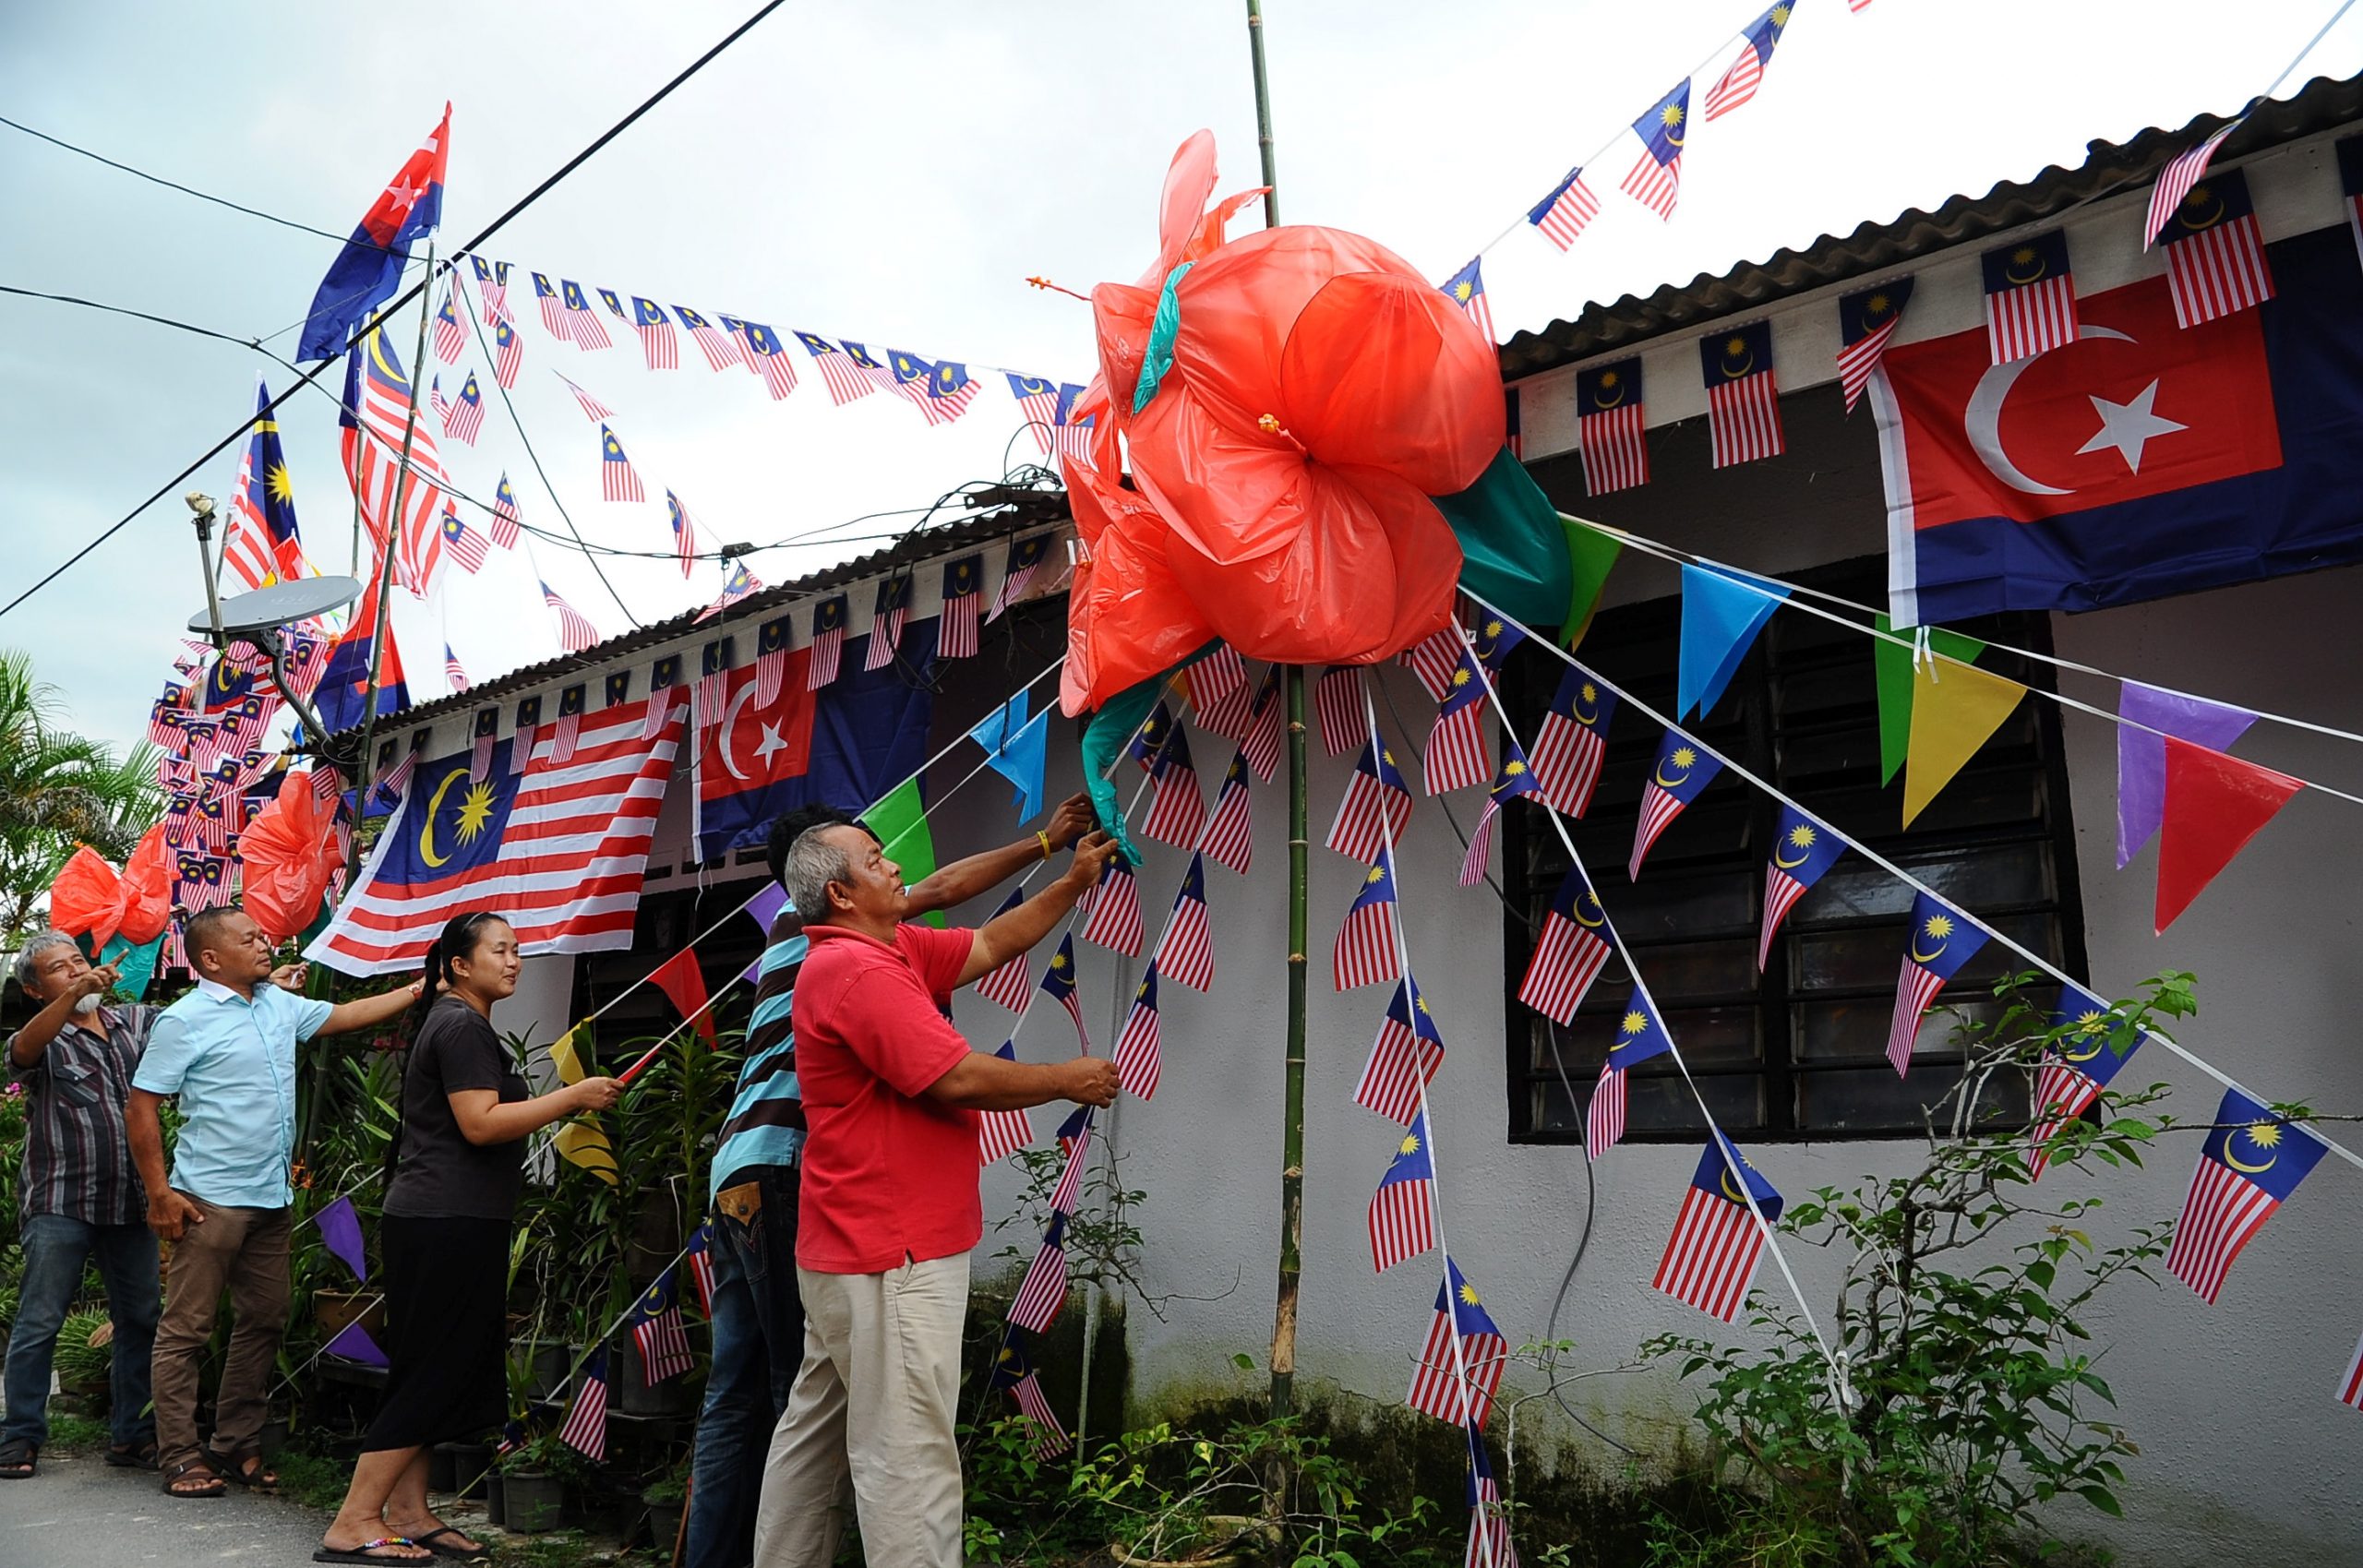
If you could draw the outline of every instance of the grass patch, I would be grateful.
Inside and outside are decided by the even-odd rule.
[[[110,1442],[110,1428],[106,1421],[93,1418],[54,1412],[49,1419],[49,1434],[44,1452],[59,1454],[86,1454],[101,1452]]]
[[[280,1476],[279,1495],[301,1505],[332,1514],[342,1505],[350,1480],[351,1464],[292,1449],[282,1449],[270,1463]]]

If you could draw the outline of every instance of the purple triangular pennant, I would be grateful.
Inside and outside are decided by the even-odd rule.
[[[2160,828],[2163,817],[2165,760],[2164,735],[2172,735],[2217,751],[2225,751],[2255,722],[2256,714],[2232,706],[2173,693],[2123,681],[2118,713],[2129,723],[2117,728],[2119,782],[2117,864],[2121,870]]]

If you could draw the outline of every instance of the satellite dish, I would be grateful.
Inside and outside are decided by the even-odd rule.
[[[243,637],[256,631],[290,625],[345,605],[359,596],[363,584],[350,576],[315,576],[277,583],[222,601],[219,609],[219,627],[225,635]],[[214,613],[207,609],[189,617],[188,629],[193,633],[210,633],[215,627]]]

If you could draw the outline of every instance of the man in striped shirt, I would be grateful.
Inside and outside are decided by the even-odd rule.
[[[790,999],[807,948],[802,919],[791,903],[774,918],[758,968],[758,987],[734,1100],[711,1162],[714,1363],[697,1428],[685,1556],[686,1568],[738,1568],[751,1561],[756,1503],[771,1438],[804,1356],[804,1323],[796,1275],[799,1154],[806,1128],[795,1069]],[[960,904],[1075,844],[1094,823],[1088,797],[1078,794],[1061,804],[1046,828],[1013,844],[943,867],[908,889],[907,906],[913,917]],[[768,833],[768,866],[778,881],[789,846],[809,828],[855,820],[834,807],[807,807],[777,819]]]

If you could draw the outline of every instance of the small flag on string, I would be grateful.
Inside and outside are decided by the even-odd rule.
[[[1243,749],[1236,752],[1225,773],[1203,841],[1204,853],[1241,876],[1247,874],[1252,860],[1253,832],[1248,760]]]
[[[1585,1144],[1588,1157],[1595,1160],[1621,1140],[1626,1129],[1629,1097],[1628,1073],[1637,1064],[1673,1051],[1673,1040],[1651,998],[1637,977],[1587,1108]]]
[[[2034,1125],[2030,1134],[2029,1179],[2039,1179],[2048,1166],[2047,1143],[2061,1128],[2085,1112],[2148,1035],[2129,1025],[2106,1004],[2082,987],[2064,982],[2048,1021],[2050,1029],[2069,1031],[2044,1050],[2032,1098]]]
[[[1436,630],[1397,656],[1397,664],[1411,670],[1433,699],[1441,704],[1453,691],[1452,677],[1458,665],[1467,642],[1457,621]]]
[[[1073,932],[1068,932],[1062,939],[1043,974],[1039,988],[1063,1007],[1070,1016],[1075,1029],[1082,1052],[1087,1056],[1091,1049],[1088,1033],[1081,1011],[1077,995],[1077,974]]]
[[[1632,126],[1642,145],[1643,151],[1619,187],[1665,220],[1670,221],[1677,202],[1681,156],[1686,136],[1690,80],[1686,78]]]
[[[1329,848],[1366,865],[1379,860],[1386,845],[1399,841],[1412,813],[1413,800],[1388,748],[1374,742],[1364,743],[1325,844]]]
[[[1704,103],[1704,118],[1709,122],[1741,107],[1756,95],[1781,36],[1792,15],[1790,0],[1779,1],[1747,28],[1743,36],[1743,48],[1734,62],[1709,91]]]
[[[2358,1341],[2357,1351],[2342,1374],[2334,1393],[2339,1402],[2363,1411],[2363,1341]]]
[[[546,329],[552,336],[567,341],[572,341],[572,326],[565,314],[562,301],[556,286],[545,273],[531,272],[531,281]]]
[[[1481,276],[1481,255],[1473,258],[1438,287],[1476,325],[1489,349],[1496,344],[1497,339]]]
[[[1972,665],[1939,657],[1913,658],[1902,822],[1907,827],[2006,721],[2027,693],[2024,686]]]
[[[1983,253],[1982,269],[1991,364],[1999,365],[2060,347],[2076,341],[2078,325],[2074,287],[2065,233],[2055,230]]]
[[[590,421],[598,424],[612,419],[615,413],[607,405],[562,373],[553,369],[552,373],[566,385]]]
[[[659,989],[687,1022],[692,1024],[711,1047],[718,1043],[715,1026],[713,1020],[710,993],[694,947],[684,947],[647,974],[647,982]],[[721,646],[726,649],[726,639]]]
[[[792,636],[791,622],[789,616],[783,616],[762,623],[758,631],[756,667],[757,671],[755,701],[758,708],[768,711],[777,703],[786,683]]]
[[[1328,757],[1342,755],[1365,736],[1368,727],[1362,698],[1361,666],[1335,666],[1323,673],[1315,686],[1315,706],[1323,745]]]
[[[676,557],[684,581],[690,577],[699,553],[698,534],[693,521],[674,492],[668,489],[665,492],[668,519],[674,536]]]
[[[842,347],[854,367],[878,389],[892,391],[897,390],[898,385],[894,372],[867,350],[866,345],[851,340],[842,341]]]
[[[888,667],[894,663],[911,602],[913,580],[906,574],[880,581],[873,604],[873,617],[864,669],[872,671]]]
[[[485,415],[485,409],[479,382],[473,369],[467,375],[456,401],[450,406],[443,426],[445,433],[464,444],[474,447],[480,434]]]
[[[646,297],[632,296],[632,324],[642,346],[647,369],[678,369],[678,341],[672,324],[660,305]]]
[[[1078,1105],[1054,1133],[1063,1160],[1071,1163],[1078,1149],[1087,1145],[1093,1126],[1093,1107]]]
[[[1153,1099],[1161,1073],[1161,1033],[1158,997],[1158,963],[1154,958],[1147,964],[1118,1039],[1114,1056],[1122,1088],[1144,1100]]]
[[[1014,604],[1020,601],[1031,584],[1048,552],[1053,537],[1049,534],[1038,534],[1017,542],[1012,545],[1000,588],[985,618],[989,625]]]
[[[942,423],[951,423],[965,413],[981,389],[982,383],[968,376],[963,364],[941,360],[934,366],[928,387],[928,399],[940,414]]]
[[[1070,1448],[1072,1442],[1051,1408],[1035,1373],[1015,1345],[1004,1339],[990,1382],[993,1387],[1009,1391],[1024,1417],[1037,1429],[1031,1450],[1036,1460],[1046,1460]]]
[[[2225,1091],[2206,1140],[2164,1266],[2212,1305],[2217,1299],[2232,1263],[2327,1152],[2327,1145],[2317,1136],[2234,1087]]]
[[[1839,303],[1841,345],[1836,359],[1846,409],[1850,414],[1880,363],[1888,343],[1900,323],[1913,291],[1913,280],[1908,276],[1885,281],[1871,288],[1841,296]]]
[[[656,659],[651,669],[649,686],[650,699],[646,707],[642,736],[644,739],[654,740],[671,723],[679,705],[669,694],[678,689],[682,684],[683,658],[678,654],[668,654]]]
[[[2161,935],[2301,787],[2304,782],[2171,735],[2163,739],[2165,764],[2154,916],[2154,928]]]
[[[1053,1211],[1040,1250],[1024,1277],[1010,1312],[1009,1322],[1037,1333],[1046,1332],[1064,1304],[1067,1288],[1067,1263],[1063,1244],[1068,1217],[1066,1213]]]
[[[1721,770],[1721,761],[1709,756],[1678,730],[1667,728],[1645,791],[1628,868],[1628,880],[1637,881],[1642,861],[1663,831],[1697,796]]]
[[[1052,428],[1057,413],[1059,384],[1041,377],[1012,372],[1003,372],[1010,389],[1041,452],[1047,456],[1054,452]]]
[[[361,1322],[356,1319],[342,1328],[321,1350],[323,1355],[360,1365],[385,1368],[390,1365],[390,1357],[367,1332]]]
[[[1767,864],[1758,960],[1759,972],[1769,968],[1769,950],[1784,917],[1796,902],[1842,856],[1847,846],[1845,841],[1791,804],[1782,804]]]
[[[1407,976],[1397,987],[1353,1095],[1358,1106],[1409,1126],[1422,1102],[1424,1088],[1440,1068],[1445,1053],[1445,1045],[1416,981]]]
[[[1481,1430],[1469,1432],[1470,1466],[1467,1496],[1470,1513],[1469,1531],[1462,1568],[1521,1568],[1511,1538],[1509,1522],[1485,1452]]]
[[[1426,1113],[1416,1111],[1369,1206],[1367,1219],[1375,1271],[1382,1272],[1405,1259],[1423,1253],[1433,1247],[1433,1168],[1428,1146]]]
[[[980,1165],[990,1165],[1032,1144],[1035,1136],[1029,1113],[1023,1109],[981,1111],[978,1118],[978,1136]],[[1005,1042],[994,1054],[1004,1060],[1016,1060],[1014,1038]]]
[[[497,314],[493,322],[495,357],[494,365],[496,380],[503,389],[514,389],[522,368],[522,339],[505,316]]]
[[[1333,977],[1336,989],[1341,992],[1362,986],[1400,978],[1403,971],[1395,936],[1396,884],[1386,861],[1370,866],[1361,890],[1341,924],[1333,951]]]
[[[713,1251],[713,1233],[711,1221],[702,1222],[688,1241],[684,1260],[699,1299],[702,1312],[711,1320],[716,1280]]]
[[[471,684],[464,669],[447,641],[445,648],[445,674],[448,685],[453,692],[463,692],[469,689]]]
[[[1206,819],[1206,809],[1189,748],[1185,727],[1177,720],[1172,722],[1151,757],[1152,801],[1141,830],[1148,837],[1177,847],[1188,848],[1194,844]]]
[[[1708,397],[1711,465],[1717,469],[1781,455],[1784,449],[1769,324],[1762,321],[1712,333],[1699,341],[1702,375]]]
[[[358,1216],[349,1197],[341,1196],[318,1211],[315,1217],[325,1248],[350,1270],[357,1283],[366,1284],[368,1273],[365,1244]]]
[[[2243,122],[2237,118],[2167,163],[2161,172],[2152,192],[2144,223],[2144,249],[2151,247],[2187,204],[2206,175],[2207,166],[2218,146]],[[2208,204],[2201,202],[2202,213]]]
[[[1545,799],[1556,811],[1579,819],[1586,813],[1604,762],[1606,735],[1617,699],[1600,687],[1588,673],[1572,664],[1565,672],[1537,732],[1530,761]]]
[[[1423,789],[1431,796],[1486,782],[1491,772],[1483,735],[1483,706],[1487,685],[1477,660],[1465,650],[1451,677],[1451,686],[1422,751]]]
[[[1213,651],[1186,668],[1189,694],[1202,727],[1234,741],[1240,740],[1244,732],[1252,693],[1243,659],[1229,643],[1217,641]]]
[[[604,498],[609,502],[640,502],[645,499],[641,482],[611,428],[602,425],[602,489]]]
[[[1915,893],[1886,1054],[1900,1076],[1907,1074],[1921,1021],[1941,989],[1987,942],[1991,933],[1924,891]]]
[[[1210,990],[1215,967],[1204,880],[1203,856],[1193,853],[1182,882],[1155,962],[1169,978],[1205,994]]]
[[[733,559],[722,592],[713,603],[698,613],[694,620],[701,622],[721,613],[762,590],[763,584],[746,566],[743,560]]]
[[[436,416],[439,425],[448,432],[450,415],[450,405],[439,389],[439,375],[430,378],[429,410]]]
[[[731,365],[743,363],[739,346],[736,340],[713,325],[702,314],[676,303],[672,307],[674,317],[698,344],[712,369],[718,372]]]
[[[907,352],[888,350],[888,363],[893,376],[888,389],[898,393],[918,410],[930,426],[941,425],[956,417],[930,396],[935,367],[931,363]]]
[[[1251,710],[1251,717],[1241,742],[1241,752],[1260,782],[1270,783],[1277,765],[1281,745],[1281,706],[1278,665],[1269,665]]]
[[[497,745],[498,712],[497,706],[478,710],[474,716],[473,725],[473,741],[469,776],[471,783],[480,784],[490,776],[492,757]]]
[[[1563,252],[1566,251],[1600,211],[1599,200],[1583,182],[1581,167],[1572,168],[1558,185],[1528,212],[1527,221]]]
[[[562,281],[562,301],[572,327],[571,337],[579,348],[585,351],[603,350],[612,347],[612,341],[592,309],[583,287],[571,281]]]
[[[445,364],[453,364],[465,346],[466,335],[459,317],[456,296],[456,281],[447,284],[445,299],[435,315],[433,324],[433,342],[437,357]]]
[[[2255,722],[2257,715],[2249,711],[2126,681],[2122,683],[2118,713],[2126,722],[2116,726],[2118,772],[2117,866],[2121,870],[2162,826],[2165,779],[2165,736],[2172,735],[2221,753],[2227,750]]]
[[[1573,864],[1558,886],[1545,914],[1542,928],[1517,993],[1518,1001],[1563,1025],[1570,1021],[1613,952],[1608,919],[1580,864]]]
[[[591,622],[553,589],[545,582],[540,584],[546,606],[557,614],[559,624],[561,647],[570,654],[582,652],[600,640],[599,635]]]
[[[1097,429],[1098,413],[1078,413],[1080,401],[1088,389],[1079,384],[1062,383],[1060,389],[1056,416],[1051,433],[1054,447],[1060,454],[1086,470],[1096,470],[1097,462],[1091,447]]]
[[[561,689],[550,747],[549,759],[553,765],[564,765],[571,760],[578,742],[581,721],[587,707],[587,686],[579,683]]]
[[[1649,471],[1641,360],[1637,356],[1581,370],[1576,378],[1579,447],[1588,496],[1596,497],[1648,484]]]
[[[794,365],[774,331],[764,324],[750,322],[746,325],[743,336],[746,360],[750,368],[762,379],[772,401],[783,401],[792,393],[797,384]]]
[[[1502,805],[1512,798],[1539,796],[1540,789],[1526,759],[1514,738],[1506,733],[1503,736],[1503,764],[1492,785],[1477,827],[1471,833],[1458,878],[1460,886],[1475,886],[1484,880],[1490,859],[1493,828]]]
[[[455,504],[448,499],[440,525],[445,554],[457,560],[466,573],[474,575],[480,571],[486,559],[486,541],[470,530],[457,514]]]
[[[1728,1323],[1734,1321],[1746,1297],[1764,1247],[1767,1229],[1781,1212],[1784,1199],[1721,1131],[1710,1127],[1710,1141],[1686,1190],[1669,1244],[1652,1280],[1653,1287]],[[1749,1209],[1750,1196],[1763,1222]]]
[[[1011,1011],[1022,1014],[1026,1010],[1032,982],[1026,952],[1020,951],[975,982],[978,992]],[[1008,913],[1024,902],[1025,894],[1023,888],[1014,888],[994,913],[993,919]]]
[[[1135,873],[1119,856],[1107,861],[1098,882],[1092,891],[1090,909],[1080,933],[1084,940],[1131,956],[1139,956],[1145,935]]]
[[[605,1461],[608,1396],[606,1348],[603,1346],[593,1352],[582,1371],[579,1389],[559,1433],[560,1440],[597,1463]]]
[[[979,647],[980,600],[982,557],[973,553],[957,558],[944,566],[936,652],[939,658],[966,658],[977,656]]]
[[[634,1305],[626,1320],[638,1351],[643,1384],[652,1386],[690,1371],[693,1365],[676,1294],[673,1270],[666,1268]]]
[[[476,282],[485,321],[488,326],[495,312],[505,312],[507,306],[506,289],[510,264],[507,262],[489,262],[483,257],[471,255],[469,258]]]
[[[1481,1297],[1447,1254],[1432,1324],[1406,1403],[1440,1420],[1481,1430],[1488,1420],[1492,1403],[1498,1390],[1508,1356],[1506,1341],[1483,1307]]]
[[[834,683],[838,676],[849,611],[847,595],[839,593],[820,602],[814,606],[807,684],[807,690],[820,690]]]

